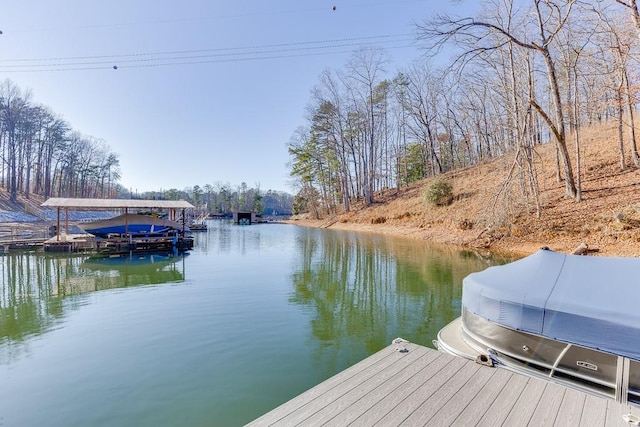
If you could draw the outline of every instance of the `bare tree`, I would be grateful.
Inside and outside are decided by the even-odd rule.
[[[636,0],[615,0],[615,2],[623,6],[627,9],[629,14],[630,14],[633,21],[637,30],[637,34],[640,39],[640,11]]]
[[[365,48],[355,51],[347,65],[348,77],[354,84],[350,88],[352,99],[360,105],[362,114],[366,119],[366,125],[364,129],[365,143],[363,171],[364,169],[363,181],[364,197],[367,204],[373,203],[373,196],[375,188],[376,176],[376,129],[378,114],[377,110],[381,100],[376,88],[382,79],[381,74],[385,72],[384,67],[388,61],[382,50],[373,48]]]
[[[640,167],[640,157],[638,153],[635,128],[635,107],[637,100],[631,79],[634,68],[634,51],[637,44],[632,41],[629,26],[618,14],[605,10],[595,10],[606,29],[606,33],[602,38],[606,40],[606,44],[613,55],[613,71],[616,80],[615,95],[618,124],[618,135],[622,169],[626,168],[623,133],[625,109],[627,114],[627,120],[626,125],[629,130],[629,142],[631,153],[631,160],[636,167]],[[628,3],[616,1],[626,6],[630,11],[636,26],[636,35],[640,37],[640,23],[637,6],[635,0]]]
[[[120,178],[119,162],[116,155],[99,139],[81,136],[77,132],[73,132],[65,121],[56,117],[48,108],[32,103],[30,91],[23,92],[11,81],[5,80],[0,86],[0,185],[4,184],[8,191],[12,200],[16,201],[19,193],[28,198],[33,192],[47,198],[54,194],[72,196],[88,196],[107,195],[112,188],[118,188],[117,182]]]
[[[315,129],[324,133],[327,142],[333,145],[338,163],[339,190],[344,211],[350,211],[350,201],[352,194],[352,183],[354,178],[350,172],[349,164],[353,161],[353,139],[349,137],[349,133],[347,129],[346,116],[343,105],[344,96],[340,81],[328,69],[320,76],[320,86],[314,90],[315,101],[321,104],[316,112],[322,115],[315,117],[325,124]]]
[[[418,27],[422,39],[428,42],[428,46],[432,51],[441,48],[445,43],[453,42],[465,49],[458,59],[458,64],[464,64],[478,57],[482,57],[510,42],[521,48],[535,52],[541,56],[545,65],[550,97],[550,112],[533,96],[529,102],[543,119],[553,134],[565,179],[565,195],[576,198],[575,181],[567,147],[567,141],[562,106],[562,101],[556,63],[551,48],[556,39],[557,34],[563,29],[577,0],[571,0],[562,2],[549,0],[532,0],[531,12],[537,22],[524,22],[516,27],[512,25],[515,21],[514,0],[505,0],[505,8],[495,2],[492,8],[494,15],[479,19],[470,18],[456,19],[444,14]],[[525,32],[535,25],[537,41],[533,41],[533,31]],[[512,26],[504,26],[504,21]]]

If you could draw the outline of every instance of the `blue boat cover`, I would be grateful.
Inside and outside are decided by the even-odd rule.
[[[492,267],[480,272],[470,274],[463,281],[462,303],[470,312],[506,327],[635,359],[640,359],[640,258],[620,258],[590,257],[562,254],[543,249],[527,257],[505,265]]]

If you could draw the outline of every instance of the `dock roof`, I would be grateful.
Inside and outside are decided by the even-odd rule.
[[[122,208],[145,209],[163,208],[168,209],[195,208],[192,204],[183,200],[149,200],[127,199],[106,199],[84,198],[49,198],[40,206],[51,208],[97,209],[118,209]]]

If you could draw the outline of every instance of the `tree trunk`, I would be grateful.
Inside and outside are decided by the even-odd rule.
[[[624,149],[623,126],[623,118],[624,110],[622,97],[621,90],[621,86],[616,93],[617,109],[617,133],[619,146],[620,164],[621,171],[626,169],[626,165]]]
[[[551,88],[554,112],[555,116],[555,124],[549,120],[548,122],[554,132],[556,145],[557,145],[564,174],[565,180],[565,195],[572,198],[576,198],[576,189],[572,167],[568,152],[564,122],[562,111],[562,105],[560,93],[560,89],[555,69],[555,65],[552,59],[548,47],[540,48],[544,58],[548,74],[549,83]]]
[[[634,113],[635,109],[633,97],[631,93],[631,88],[628,76],[628,74],[625,69],[625,73],[626,95],[626,101],[629,120],[629,132],[631,152],[632,161],[635,167],[640,167],[640,157],[638,152],[636,140],[635,125],[635,115]]]

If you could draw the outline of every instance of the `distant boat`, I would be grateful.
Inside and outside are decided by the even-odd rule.
[[[154,236],[161,235],[173,232],[189,231],[189,228],[180,223],[163,218],[159,218],[147,215],[135,214],[124,214],[110,219],[78,224],[80,228],[89,233],[99,237],[107,237],[114,234],[128,234],[136,236]]]

